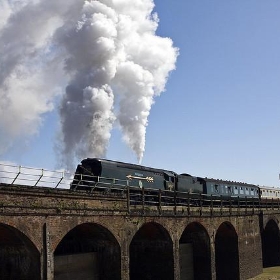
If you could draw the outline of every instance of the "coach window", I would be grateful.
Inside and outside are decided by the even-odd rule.
[[[225,191],[225,193],[229,193],[228,186],[226,185],[225,184],[223,188]]]
[[[218,187],[217,183],[216,185],[215,183],[215,192],[219,193],[217,192],[219,192]]]
[[[225,185],[224,188],[226,193],[230,193],[229,187]]]

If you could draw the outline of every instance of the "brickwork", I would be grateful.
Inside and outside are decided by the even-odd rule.
[[[98,196],[92,193],[83,193],[66,190],[43,188],[33,188],[20,186],[0,185],[0,223],[14,227],[20,231],[34,244],[41,256],[41,279],[54,279],[54,252],[57,246],[67,233],[79,225],[86,223],[97,224],[107,229],[115,238],[120,247],[121,257],[121,280],[129,280],[129,247],[133,238],[140,228],[147,223],[157,223],[167,231],[173,244],[174,266],[174,279],[180,280],[179,253],[179,244],[182,234],[188,225],[192,223],[197,223],[203,227],[209,236],[211,257],[211,278],[216,280],[215,261],[215,236],[220,225],[226,222],[231,224],[235,230],[238,237],[239,263],[240,280],[247,279],[262,272],[261,228],[271,219],[275,219],[279,227],[280,214],[275,214],[277,211],[264,215],[255,209],[248,211],[237,209],[219,209],[199,208],[189,209],[181,207],[149,207],[141,205],[128,207],[125,195],[108,198],[105,194]]]

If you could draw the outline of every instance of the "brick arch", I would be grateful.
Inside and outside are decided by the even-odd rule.
[[[32,221],[25,221],[21,223],[19,223],[17,217],[14,218],[16,218],[16,222],[13,221],[13,218],[8,220],[2,221],[0,221],[0,224],[6,225],[12,228],[13,228],[24,235],[36,248],[39,252],[41,251],[42,247],[42,242],[41,235],[42,227],[38,228],[35,229],[34,224]]]
[[[278,220],[273,217],[273,218],[267,220],[266,224],[265,224],[262,233],[261,231],[262,245],[263,263],[263,267],[279,266],[280,264],[280,234],[279,229]]]
[[[94,277],[94,280],[97,274],[99,279],[120,280],[121,274],[121,259],[120,246],[114,235],[106,228],[104,226],[97,223],[89,222],[84,222],[71,229],[62,239],[57,246],[54,252],[54,276],[58,279],[62,279],[71,272],[73,279],[80,276],[82,270],[87,279]],[[110,269],[108,269],[108,264],[110,264]]]
[[[129,245],[139,230],[147,225],[152,224],[150,225],[155,225],[157,227],[162,230],[162,232],[166,238],[170,239],[171,242],[172,240],[172,238],[170,233],[166,226],[166,225],[163,224],[159,222],[155,221],[145,221],[139,225],[135,230],[133,234],[131,234],[131,239],[129,243]]]
[[[1,265],[0,270],[0,279],[40,279],[40,253],[35,245],[28,236],[18,229],[5,223],[0,223],[0,261]]]
[[[226,226],[233,232],[231,233],[236,233],[234,234],[238,235],[237,233],[237,229],[235,227],[232,223],[233,222],[231,222],[227,220],[226,220],[222,222],[221,222],[217,229],[217,231],[223,227]]]
[[[192,220],[194,221],[189,221],[186,223],[180,225],[180,229],[178,231],[179,237],[181,237],[183,233],[186,229],[188,227],[192,224],[196,224],[200,227],[206,232],[209,237],[210,235],[210,230],[211,232],[209,225],[204,225],[206,224],[202,222],[204,221]]]
[[[173,242],[171,237],[168,231],[160,224],[156,222],[152,221],[143,223],[134,235],[131,241],[129,246],[130,264],[130,279],[133,280],[158,279],[166,280],[170,280],[174,279],[174,271],[173,273],[174,263]]]
[[[183,232],[179,241],[180,257],[180,270],[181,278],[183,279],[187,277],[191,274],[193,275],[194,279],[206,280],[212,278],[211,271],[211,254],[210,237],[208,232],[202,224],[198,222],[190,222],[185,228]]]
[[[11,230],[15,231],[20,235],[18,236],[24,238],[25,242],[26,240],[28,244],[29,243],[30,246],[34,247],[34,250],[36,247],[36,249],[39,253],[41,248],[34,242],[33,242],[32,238],[33,236],[27,231],[19,227],[18,227],[11,223],[7,222],[0,222],[0,227],[3,226],[8,226]]]
[[[82,227],[86,225],[88,225],[90,227],[96,227],[96,229],[99,229],[103,231],[108,237],[116,242],[119,247],[120,245],[120,244],[114,234],[104,225],[100,223],[96,222],[84,222],[80,223],[75,226],[74,226],[69,230],[67,232],[58,243],[57,245],[59,245],[59,244],[68,233],[76,229],[77,228]],[[56,247],[57,249],[57,246]]]
[[[239,270],[239,255],[238,240],[238,236],[234,226],[230,222],[226,221],[226,222],[221,223],[216,232],[215,239],[215,252],[216,274],[216,280],[222,280],[226,279],[231,280],[238,280],[240,275]]]
[[[73,223],[72,220],[65,224],[63,223],[62,222],[57,233],[55,236],[52,236],[52,245],[51,243],[52,252],[54,252],[56,248],[61,241],[70,231],[79,226],[86,223],[90,224],[94,224],[108,230],[116,240],[119,246],[121,242],[119,237],[116,233],[117,231],[110,222],[106,221],[100,221],[100,219],[96,220],[87,220],[77,221],[77,223]]]
[[[152,220],[145,220],[141,222],[137,221],[137,225],[134,227],[130,227],[127,234],[126,241],[128,245],[129,246],[137,233],[142,227],[148,224],[154,224],[162,228],[165,233],[172,242],[174,242],[174,237],[175,233],[172,232],[172,228],[169,228],[168,223],[164,223],[160,221],[155,221],[154,219]]]
[[[267,217],[264,224],[263,225],[263,229],[265,229],[268,223],[272,221],[274,221],[278,228],[279,230],[279,221],[276,216],[271,215]]]

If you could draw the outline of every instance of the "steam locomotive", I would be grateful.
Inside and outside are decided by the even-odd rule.
[[[223,197],[223,199],[242,200],[258,200],[264,198],[278,198],[280,195],[280,189],[260,187],[258,185],[209,178],[195,177],[189,174],[178,174],[172,171],[147,167],[139,165],[97,158],[88,158],[83,160],[77,167],[73,181],[70,188],[74,190],[106,191],[123,190],[130,188],[135,191],[145,190],[152,193],[159,192],[175,192],[182,196],[188,194],[206,199]]]

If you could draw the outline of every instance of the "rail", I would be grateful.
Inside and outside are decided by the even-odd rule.
[[[66,189],[70,187],[70,184],[73,180],[73,175],[67,172],[63,171],[50,171],[50,170],[34,168],[0,163],[0,183],[15,185],[23,185],[37,187],[62,188]]]

